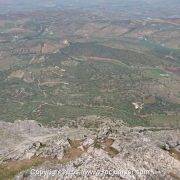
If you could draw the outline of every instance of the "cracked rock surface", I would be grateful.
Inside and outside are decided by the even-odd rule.
[[[83,117],[79,119],[81,121],[96,123],[96,119],[103,121],[93,129],[83,125],[83,123],[76,128],[66,126],[56,128],[43,126],[34,121],[17,121],[13,123],[0,122],[0,156],[1,167],[6,167],[10,166],[16,169],[16,166],[21,167],[22,163],[31,164],[25,168],[19,168],[14,177],[15,180],[54,179],[120,179],[175,179],[180,178],[179,170],[180,168],[180,163],[179,159],[180,153],[179,149],[180,131],[176,129],[174,130],[165,130],[156,128],[152,129],[141,127],[132,128],[127,126],[120,121],[116,123],[115,121],[111,119],[92,116],[93,117]],[[32,162],[37,161],[37,159],[41,159],[40,163],[33,164]]]

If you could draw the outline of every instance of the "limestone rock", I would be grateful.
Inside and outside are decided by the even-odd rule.
[[[53,176],[50,174],[46,176],[36,176],[30,173],[32,169],[26,170],[18,174],[15,179],[21,180],[25,179],[29,180],[68,179],[110,179],[114,180],[125,179],[137,179],[141,180],[148,179],[172,179],[175,177],[179,178],[180,161],[179,160],[179,151],[180,147],[179,142],[179,130],[164,130],[152,131],[147,128],[138,127],[134,128],[123,125],[121,126],[115,126],[113,122],[100,125],[97,129],[98,132],[81,127],[80,125],[76,128],[67,127],[51,128],[44,127],[33,121],[17,121],[13,123],[0,122],[0,127],[1,135],[0,142],[1,162],[8,166],[8,163],[14,161],[18,164],[22,160],[26,159],[30,160],[35,157],[40,157],[45,160],[38,166],[32,168],[39,171],[47,169],[51,171],[58,170],[60,173]],[[68,139],[71,139],[75,144],[74,146],[70,146]],[[162,149],[162,146],[166,144],[169,151]],[[139,132],[140,129],[146,129],[142,132]],[[57,163],[60,161],[65,163]]]
[[[107,138],[112,131],[110,127],[103,127],[98,134],[98,139],[103,139]]]

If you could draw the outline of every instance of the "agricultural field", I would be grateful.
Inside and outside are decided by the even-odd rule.
[[[48,11],[48,16],[45,10],[31,12],[11,14],[7,16],[0,15],[0,119],[4,121],[12,121],[26,119],[33,119],[45,124],[58,123],[63,120],[75,119],[81,116],[88,115],[97,115],[117,118],[122,120],[133,126],[139,125],[144,126],[166,126],[170,125],[176,127],[180,125],[178,120],[180,109],[180,54],[179,43],[180,38],[179,33],[180,23],[180,19],[166,18],[118,20],[115,17],[110,19],[101,16],[97,13],[86,12],[78,10]]]

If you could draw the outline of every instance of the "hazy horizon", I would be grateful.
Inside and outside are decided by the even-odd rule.
[[[180,1],[178,0],[173,0],[169,1],[165,0],[116,0],[112,1],[108,0],[90,0],[92,1],[84,0],[67,0],[69,1],[61,0],[33,0],[29,1],[19,0],[0,0],[0,13],[2,14],[8,12],[12,12],[12,13],[30,10],[34,10],[55,9],[60,8],[64,9],[69,8],[75,8],[73,9],[80,8],[94,10],[94,8],[102,10],[109,12],[115,12],[127,10],[131,14],[133,14],[136,9],[138,9],[139,13],[143,13],[148,16],[148,12],[158,12],[159,10],[159,16],[156,17],[179,17],[180,7]]]

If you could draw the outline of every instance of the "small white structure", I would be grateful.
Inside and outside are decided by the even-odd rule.
[[[54,32],[52,31],[49,32],[50,35],[54,35]]]
[[[68,40],[64,40],[63,43],[65,45],[70,45],[70,44]]]
[[[133,107],[137,110],[142,110],[143,108],[144,103],[138,102],[134,102],[131,104],[135,106]]]

